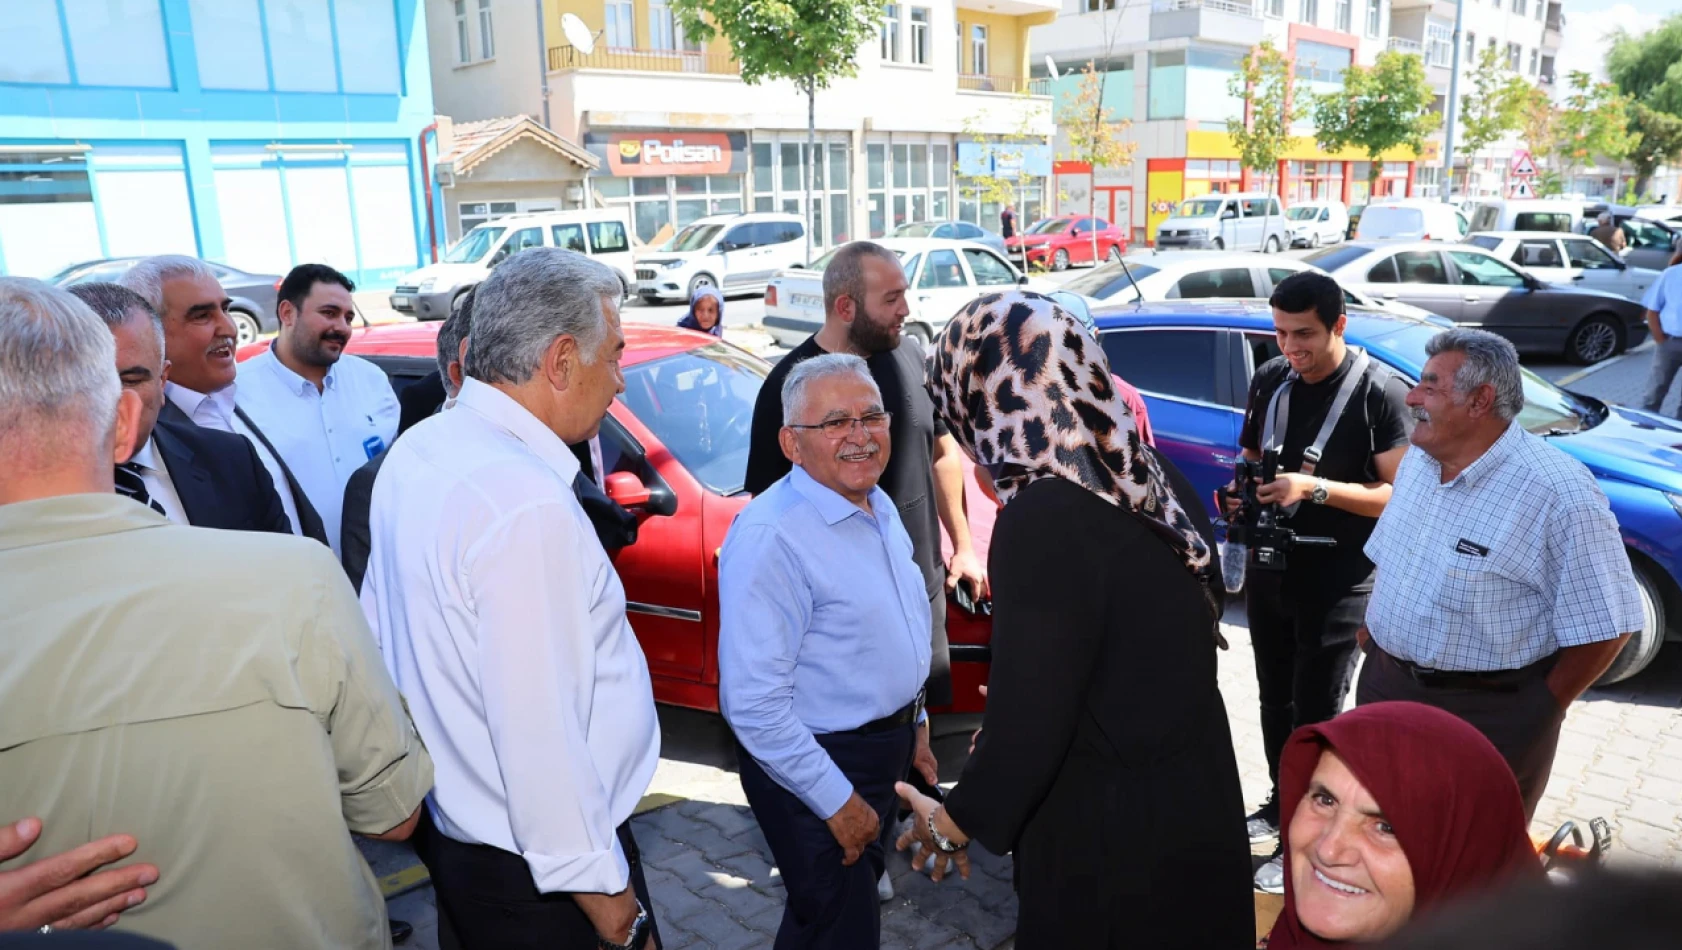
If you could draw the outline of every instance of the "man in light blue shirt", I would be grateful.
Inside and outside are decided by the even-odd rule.
[[[346,484],[357,469],[384,451],[395,438],[400,417],[400,405],[385,373],[370,361],[343,354],[355,313],[350,279],[325,264],[307,264],[294,268],[281,283],[277,312],[283,328],[269,349],[239,366],[237,404],[262,429],[320,516],[335,555],[341,552],[342,509]]]
[[[1673,256],[1672,263],[1648,289],[1642,302],[1647,311],[1646,318],[1655,346],[1652,368],[1642,408],[1651,412],[1659,411],[1678,371],[1682,366],[1682,267]]]
[[[908,534],[891,499],[876,485],[888,461],[890,415],[863,359],[853,355],[829,354],[805,360],[789,373],[782,387],[784,422],[778,441],[795,467],[743,509],[726,538],[720,562],[720,706],[736,737],[742,786],[781,872],[788,898],[775,949],[879,947],[880,925],[876,884],[886,861],[878,832],[895,804],[894,783],[905,775],[916,751],[920,771],[932,780],[935,765],[924,744],[920,692],[930,665],[929,602]]]

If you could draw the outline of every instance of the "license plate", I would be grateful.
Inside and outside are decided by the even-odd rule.
[[[790,298],[792,306],[801,307],[822,309],[823,305],[823,297],[820,295],[797,293],[793,293]]]
[[[392,305],[395,307],[400,307],[409,306],[411,302],[410,298],[406,296],[394,296],[391,300]]]

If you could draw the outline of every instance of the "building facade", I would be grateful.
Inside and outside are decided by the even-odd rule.
[[[1051,172],[1052,100],[1028,73],[1028,29],[1055,18],[1061,0],[931,0],[885,4],[879,33],[856,54],[857,74],[817,92],[815,148],[807,148],[807,100],[791,82],[744,83],[722,37],[700,44],[686,37],[666,0],[545,0],[542,19],[525,0],[429,0],[434,93],[439,109],[460,125],[526,115],[597,159],[594,169],[556,154],[552,178],[517,195],[505,192],[498,207],[444,193],[450,238],[491,214],[556,204],[566,207],[625,206],[640,242],[656,243],[705,214],[754,210],[802,212],[810,173],[818,183],[805,210],[818,249],[921,220],[963,218],[997,229],[1001,177],[1015,182],[1027,218],[1038,213]],[[566,15],[577,17],[594,37],[587,50],[573,46],[561,25]],[[486,183],[504,174],[493,156],[481,164],[474,180]]]
[[[421,259],[426,235],[422,133],[434,120],[421,0],[7,0],[0,28],[0,273],[45,277],[70,264],[94,258],[174,253],[195,255],[248,271],[282,273],[298,262],[328,262],[369,287],[388,286]]]

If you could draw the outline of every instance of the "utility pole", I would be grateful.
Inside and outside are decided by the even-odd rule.
[[[1455,128],[1458,111],[1458,84],[1463,46],[1463,19],[1466,0],[1456,0],[1456,13],[1452,36],[1451,73],[1446,118],[1443,169],[1442,200],[1446,203],[1451,201],[1452,174],[1454,163]]]
[[[544,128],[551,131],[550,92],[548,77],[548,50],[547,46],[545,13],[543,0],[536,0],[535,5],[537,17],[537,38],[539,46],[540,90]]]

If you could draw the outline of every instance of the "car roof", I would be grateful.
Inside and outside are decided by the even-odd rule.
[[[1590,236],[1568,232],[1539,230],[1517,231],[1509,230],[1507,231],[1480,231],[1467,235],[1468,239],[1474,237],[1495,237],[1503,239],[1532,239],[1573,238],[1581,240],[1591,240]]]
[[[344,352],[360,355],[410,356],[431,359],[436,357],[436,337],[442,321],[416,321],[356,328]],[[625,322],[622,327],[627,346],[621,360],[621,366],[632,366],[719,342],[717,337],[680,328]],[[265,341],[255,346],[267,346]]]

